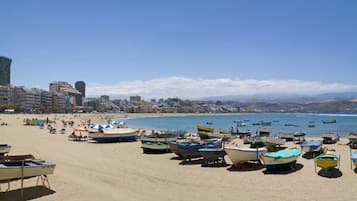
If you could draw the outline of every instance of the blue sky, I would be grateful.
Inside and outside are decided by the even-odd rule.
[[[329,92],[349,91],[357,89],[357,1],[351,1],[212,1],[206,0],[184,1],[108,1],[47,1],[43,0],[21,1],[6,0],[1,2],[0,13],[1,24],[0,39],[0,55],[13,58],[11,84],[48,89],[48,82],[61,80],[73,83],[77,80],[83,80],[87,83],[89,95],[108,94],[115,97],[137,94],[148,97],[177,96],[196,98],[217,95],[249,95],[265,93],[294,93],[309,94]]]

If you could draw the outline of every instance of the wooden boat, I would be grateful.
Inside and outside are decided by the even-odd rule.
[[[283,139],[287,142],[289,141],[293,141],[294,139],[294,134],[292,133],[279,133],[278,136],[278,138]]]
[[[269,137],[272,132],[272,130],[264,128],[258,128],[256,132],[256,137]]]
[[[323,138],[323,144],[333,144],[337,142],[338,140],[339,142],[340,136],[334,133],[323,133],[319,135],[321,136],[319,137]]]
[[[7,182],[15,180],[25,179],[38,176],[53,174],[56,165],[52,163],[44,161],[45,160],[32,159],[28,159],[30,160],[16,160],[4,161],[0,162],[0,182]]]
[[[280,138],[274,137],[265,137],[261,138],[261,141],[268,147],[273,147],[280,146],[285,144],[285,140]]]
[[[137,137],[138,131],[138,129],[128,128],[105,128],[101,130],[104,132],[90,133],[89,134],[89,139],[92,140],[99,142],[110,142],[129,141],[135,141]]]
[[[35,158],[34,156],[30,154],[25,154],[27,155],[14,155],[8,156],[10,155],[4,156],[0,156],[0,163],[3,162],[19,161],[32,159],[36,159]]]
[[[357,151],[353,151],[355,152],[351,153],[351,162],[356,168],[357,166]]]
[[[309,123],[308,128],[314,128],[315,126],[315,124],[310,124]]]
[[[306,133],[302,132],[295,132],[294,135],[294,141],[297,143],[303,143],[305,141],[305,137]]]
[[[209,132],[205,132],[201,131],[199,132],[198,133],[200,138],[203,139],[207,139],[222,138],[223,141],[228,141],[232,136],[231,134],[215,133]]]
[[[10,152],[11,146],[6,144],[0,144],[0,155],[2,155],[6,154]]]
[[[232,161],[233,165],[237,167],[240,164],[249,161],[254,161],[259,160],[259,157],[267,152],[267,150],[265,147],[259,148],[238,147],[224,147],[224,149],[231,161]]]
[[[170,150],[169,142],[174,141],[177,139],[177,135],[169,133],[155,134],[156,133],[152,134],[146,135],[141,135],[141,148],[142,148],[144,153],[151,152],[169,152]]]
[[[272,122],[268,122],[262,121],[260,123],[261,126],[271,126]]]
[[[349,136],[348,137],[349,141],[352,142],[357,142],[357,133],[355,132],[350,132]]]
[[[327,120],[322,120],[323,124],[330,124],[338,122],[335,120],[329,120],[325,121]]]
[[[332,168],[339,166],[340,157],[335,154],[334,151],[328,150],[325,153],[320,155],[315,158],[315,167],[319,167],[323,169],[327,169]]]
[[[291,166],[291,164],[295,163],[298,158],[301,154],[301,150],[296,148],[292,148],[290,149],[286,149],[275,152],[269,152],[264,154],[260,157],[262,164],[264,164],[267,170],[268,171],[283,167],[290,166]]]
[[[306,141],[304,142],[300,145],[301,147],[302,152],[316,152],[320,151],[322,144],[322,142],[320,141]]]
[[[211,139],[204,142],[176,142],[177,150],[179,154],[180,155],[185,159],[189,159],[197,157],[201,157],[201,152],[200,154],[199,149],[206,148],[220,148],[222,144],[222,139],[220,138],[216,139]]]
[[[284,124],[284,126],[289,127],[299,127],[299,125],[293,124]]]
[[[197,125],[196,127],[198,130],[199,133],[201,131],[206,132],[213,132],[214,130],[214,128],[202,126],[203,125]]]
[[[215,164],[216,163],[224,165],[225,163],[224,157],[225,153],[224,149],[220,148],[201,148],[203,149],[199,149],[200,154],[201,154],[205,161],[204,163],[205,165],[209,165],[211,163]]]
[[[158,142],[150,141],[141,141],[141,148],[142,148],[144,153],[155,152],[168,152],[170,151],[170,147],[168,143],[162,142],[156,141]]]

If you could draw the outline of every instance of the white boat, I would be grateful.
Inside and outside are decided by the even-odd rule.
[[[268,171],[281,167],[288,166],[296,161],[301,154],[301,150],[296,148],[292,148],[290,149],[286,149],[275,152],[270,152],[266,153],[260,157],[262,162],[262,164],[264,164],[267,170]]]
[[[14,161],[4,161],[0,162],[0,182],[8,182],[14,180],[18,180],[24,178],[24,179],[39,176],[53,174],[56,165],[52,163],[42,160],[32,159],[34,160]]]
[[[265,147],[259,148],[238,147],[237,147],[225,147],[224,149],[227,154],[232,162],[234,166],[237,166],[238,164],[250,161],[259,160],[259,157],[267,152],[267,150]]]
[[[89,139],[99,142],[108,142],[127,141],[135,141],[138,133],[138,129],[128,128],[105,128],[101,130],[103,131],[101,132],[93,133],[89,133]]]
[[[0,144],[0,155],[3,155],[10,152],[11,146],[6,144]]]

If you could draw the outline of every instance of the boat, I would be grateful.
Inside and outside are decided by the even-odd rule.
[[[260,123],[261,126],[271,126],[272,122],[268,122],[262,121]]]
[[[336,155],[334,151],[332,150],[327,150],[322,154],[316,157],[315,160],[315,168],[318,167],[322,168],[323,169],[335,168],[335,167],[339,166],[340,157]]]
[[[128,128],[105,128],[101,130],[103,131],[102,132],[90,133],[88,135],[89,139],[98,142],[110,142],[129,141],[135,141],[137,137],[138,131],[138,129]]]
[[[323,138],[323,144],[333,144],[337,142],[338,140],[339,142],[340,136],[338,134],[334,133],[324,133],[320,134],[320,137]]]
[[[314,128],[315,126],[315,124],[310,124],[309,123],[308,128]]]
[[[232,161],[233,165],[237,167],[239,164],[250,161],[257,161],[261,155],[267,153],[267,149],[264,147],[259,148],[239,147],[224,147],[224,149],[231,161]]]
[[[357,166],[357,151],[353,151],[355,152],[351,153],[351,162],[356,168]]]
[[[319,152],[321,150],[322,142],[320,141],[313,140],[309,141],[306,141],[301,144],[300,144],[302,152],[307,152],[305,153],[314,152]]]
[[[272,132],[273,131],[265,128],[258,128],[256,132],[256,137],[269,137]]]
[[[204,165],[215,164],[219,164],[224,165],[225,163],[224,157],[225,153],[224,149],[222,148],[202,148],[198,150],[204,159]]]
[[[300,144],[304,142],[305,141],[305,137],[306,133],[302,132],[295,132],[294,135],[294,140],[296,143],[300,143]]]
[[[283,167],[290,166],[295,163],[298,158],[301,154],[301,150],[297,148],[289,148],[291,149],[286,149],[275,152],[269,152],[262,155],[261,156],[260,158],[262,163],[266,168],[267,171],[269,171],[277,169]]]
[[[334,119],[335,120],[322,120],[323,124],[330,124],[338,122]]]
[[[350,134],[348,136],[349,141],[352,142],[357,142],[357,133],[355,132],[350,132]]]
[[[56,165],[52,163],[37,159],[27,159],[29,158],[24,159],[22,158],[21,160],[13,159],[1,160],[0,158],[0,183],[8,182],[16,180],[25,179],[38,176],[53,174]]]
[[[280,133],[276,136],[278,136],[278,138],[283,139],[287,142],[289,141],[293,141],[294,139],[294,134],[292,133]]]
[[[207,132],[213,132],[214,130],[214,128],[202,126],[203,125],[197,125],[196,127],[199,133],[200,131]]]
[[[144,153],[151,152],[169,152],[170,150],[169,142],[174,141],[177,139],[177,135],[169,133],[165,133],[157,134],[153,133],[155,134],[144,135],[146,134],[141,135],[141,148],[142,148]]]
[[[10,152],[11,146],[7,144],[0,144],[0,155],[2,155],[6,154]]]
[[[220,138],[216,138],[218,139],[212,139],[202,142],[177,142],[176,144],[179,155],[183,157],[185,159],[191,160],[191,158],[201,157],[202,156],[200,152],[199,153],[199,149],[206,148],[220,148],[222,144],[222,139]]]
[[[289,127],[299,127],[299,125],[286,123],[285,125],[284,123],[284,126]]]
[[[280,146],[285,144],[285,140],[277,137],[262,137],[261,140],[265,145],[265,146],[269,147],[273,147]]]

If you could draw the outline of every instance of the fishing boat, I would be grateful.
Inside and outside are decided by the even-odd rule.
[[[310,141],[306,141],[301,144],[300,144],[302,152],[308,153],[311,152],[319,152],[321,150],[322,142],[320,141],[312,140]]]
[[[174,141],[177,139],[177,135],[169,133],[163,133],[159,134],[153,133],[154,134],[144,135],[146,134],[141,135],[141,148],[142,148],[144,153],[151,152],[169,152],[170,150],[169,142]]]
[[[286,123],[288,124],[284,124],[284,126],[289,127],[299,127],[299,125],[294,124],[290,124]]]
[[[357,142],[357,133],[355,132],[350,132],[350,134],[348,136],[349,141],[352,142]]]
[[[298,158],[301,154],[301,150],[297,148],[292,148],[290,149],[286,149],[275,152],[269,152],[264,154],[260,157],[262,164],[264,164],[268,172],[269,171],[274,170],[279,168],[284,167],[290,166],[295,163]]]
[[[294,134],[292,133],[279,133],[278,136],[278,138],[283,139],[287,142],[289,141],[293,141],[294,139]]]
[[[258,128],[256,132],[256,137],[269,137],[272,132],[272,130],[264,128]]]
[[[304,142],[305,141],[305,137],[306,133],[302,132],[295,132],[294,135],[294,140],[295,142],[300,144]]]
[[[272,122],[261,121],[260,124],[262,126],[271,126]]]
[[[184,158],[185,159],[189,159],[199,157],[203,156],[200,154],[199,149],[206,148],[220,148],[222,144],[222,139],[220,138],[216,138],[218,139],[213,139],[202,142],[178,142],[176,143],[178,154]]]
[[[315,124],[310,124],[309,123],[308,128],[314,128],[315,126]]]
[[[135,141],[137,137],[138,131],[138,129],[128,128],[106,128],[102,129],[102,132],[90,133],[88,134],[89,139],[98,142],[110,142],[129,141]]]
[[[204,165],[215,164],[219,164],[224,165],[225,163],[224,157],[225,153],[224,149],[222,148],[202,148],[198,150],[204,159]]]
[[[351,166],[353,164],[356,168],[357,166],[357,151],[353,151],[355,152],[351,153],[351,164],[352,162]]]
[[[16,180],[25,179],[38,176],[53,174],[56,165],[52,163],[37,159],[27,159],[27,158],[19,160],[17,159],[9,159],[9,156],[8,159],[2,159],[0,157],[0,183],[13,181]]]
[[[334,151],[332,150],[328,150],[323,153],[325,154],[322,154],[316,157],[315,160],[315,168],[318,167],[319,167],[326,170],[326,169],[333,168],[339,166],[340,157],[336,155]],[[316,172],[316,169],[315,170]]]
[[[285,144],[285,140],[277,137],[262,137],[261,140],[265,145],[265,146],[269,147],[273,147],[280,146]]]
[[[333,144],[337,142],[338,140],[339,142],[340,136],[338,134],[334,133],[324,133],[320,134],[320,137],[323,138],[323,144]]]
[[[261,155],[267,153],[267,149],[265,147],[259,148],[238,147],[237,147],[224,147],[224,149],[231,161],[232,161],[233,165],[237,167],[240,164],[250,161],[257,161]]]
[[[196,127],[199,133],[200,131],[207,132],[213,132],[214,130],[214,128],[202,126],[203,125],[197,125]]]
[[[2,155],[6,154],[10,152],[11,146],[6,144],[0,144],[0,155]]]
[[[322,120],[323,124],[330,124],[338,122],[334,119],[335,120]]]

